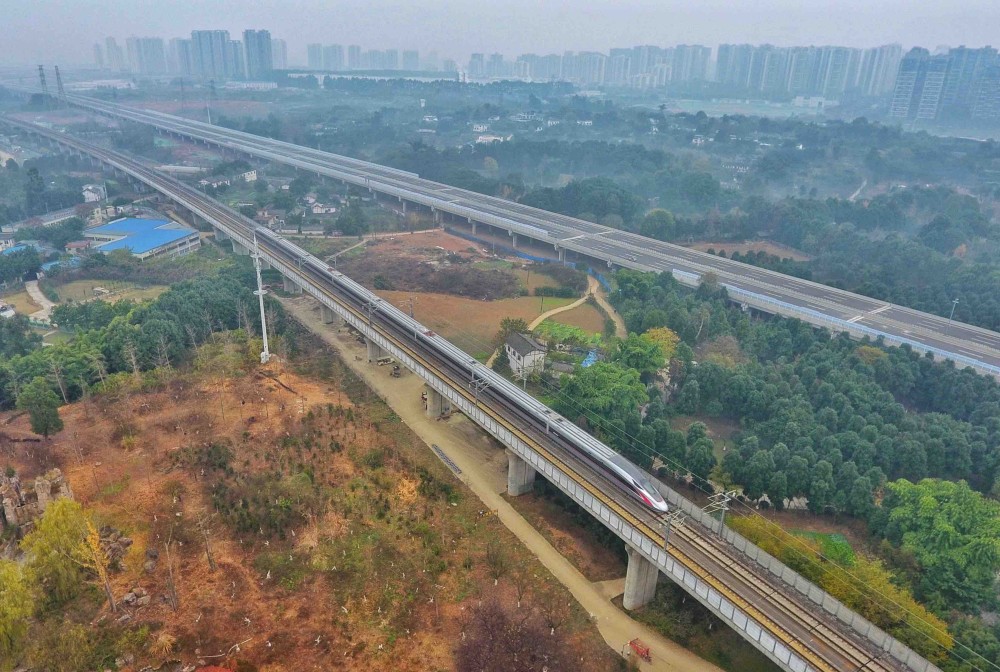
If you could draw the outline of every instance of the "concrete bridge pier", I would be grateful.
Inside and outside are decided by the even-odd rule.
[[[249,249],[235,240],[231,240],[233,251],[237,256],[245,256],[249,255]]]
[[[330,308],[324,305],[320,305],[321,315],[321,319],[324,324],[335,324],[339,326],[343,320]]]
[[[477,234],[477,222],[475,221],[471,221],[472,232],[474,236],[475,235]]]
[[[381,347],[372,340],[366,339],[367,353],[367,359],[369,363],[371,363],[384,356],[384,352]]]
[[[634,610],[647,604],[654,598],[659,573],[657,567],[637,550],[627,544],[628,563],[625,582],[625,589],[623,599],[623,607],[627,610]]]
[[[506,452],[508,459],[508,494],[511,496],[518,496],[532,491],[536,473],[535,469],[513,451],[507,448]]]
[[[516,233],[512,232],[510,232],[511,237],[512,241],[512,247],[517,250],[518,244],[518,238]]]
[[[425,410],[427,417],[432,418],[437,418],[443,415],[449,414],[452,410],[451,401],[429,386],[425,386],[426,401]]]
[[[302,292],[302,288],[295,282],[291,279],[283,276],[283,288],[285,292],[292,294],[299,294]]]

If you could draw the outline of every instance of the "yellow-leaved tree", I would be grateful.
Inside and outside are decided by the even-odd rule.
[[[34,596],[22,569],[17,563],[7,560],[0,560],[0,669],[7,669],[19,662],[13,658],[21,653],[30,618],[34,611]]]
[[[663,352],[665,363],[667,363],[675,356],[678,344],[680,343],[680,337],[672,330],[666,327],[658,327],[647,330],[643,335],[647,339],[658,345]]]

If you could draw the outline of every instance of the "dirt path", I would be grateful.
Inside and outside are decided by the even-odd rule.
[[[856,191],[849,196],[848,201],[853,202],[859,197],[861,193],[867,185],[868,181],[866,177]]]
[[[528,325],[528,330],[532,331],[549,317],[574,309],[582,305],[592,296],[612,317],[616,325],[616,334],[623,339],[626,334],[624,323],[621,318],[607,302],[601,293],[601,286],[595,278],[588,276],[588,288],[584,296],[569,304],[546,311],[533,320]],[[486,362],[486,366],[491,367],[499,353],[497,349]]]
[[[328,262],[346,253],[364,245],[373,239],[393,237],[405,235],[412,235],[431,232],[437,232],[442,229],[439,228],[419,230],[409,232],[400,232],[396,231],[371,234],[367,237],[365,237],[358,242],[346,248],[326,257],[324,260]]]
[[[590,292],[601,307],[615,323],[615,328],[616,336],[623,339],[627,337],[627,330],[623,319],[608,301],[605,295],[603,288],[597,280],[591,276],[588,276],[588,282],[590,285]]]
[[[631,618],[611,603],[611,599],[622,593],[617,588],[624,580],[593,584],[567,560],[505,500],[507,459],[471,421],[458,413],[445,422],[426,418],[420,395],[424,388],[423,380],[405,370],[401,378],[393,379],[386,367],[378,367],[368,364],[365,357],[354,357],[364,352],[364,346],[356,342],[345,329],[341,332],[321,322],[317,305],[311,298],[279,299],[289,312],[342,353],[344,362],[390,405],[406,425],[429,445],[437,445],[453,462],[461,472],[458,476],[539,559],[591,615],[607,644],[615,651],[622,651],[629,640],[638,637],[651,646],[652,663],[642,663],[639,669],[652,671],[721,672],[718,668]]]
[[[32,300],[42,308],[38,311],[32,313],[29,317],[34,320],[47,323],[50,321],[51,310],[57,305],[50,300],[41,292],[37,280],[25,281],[25,289]]]

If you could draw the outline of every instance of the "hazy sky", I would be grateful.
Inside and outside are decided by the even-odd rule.
[[[549,53],[576,50],[606,51],[609,47],[655,44],[699,43],[715,47],[719,42],[773,43],[779,45],[829,44],[864,47],[893,42],[920,46],[1000,44],[1000,0],[436,0],[421,2],[391,0],[1,0],[0,5],[0,64],[90,63],[93,43],[113,34],[123,46],[126,36],[188,36],[192,29],[228,29],[235,38],[245,28],[261,27],[288,41],[290,62],[304,63],[306,42],[359,44],[366,48],[416,48],[465,61],[471,52],[501,52],[510,57],[523,52]]]

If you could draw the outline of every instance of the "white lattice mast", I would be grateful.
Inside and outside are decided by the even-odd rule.
[[[254,247],[252,256],[256,272],[257,290],[253,293],[258,296],[260,313],[263,345],[263,350],[260,354],[260,360],[262,364],[268,363],[270,356],[269,350],[266,317],[264,306],[264,295],[268,293],[264,288],[262,284],[260,254],[256,236],[254,233],[253,240]]]

